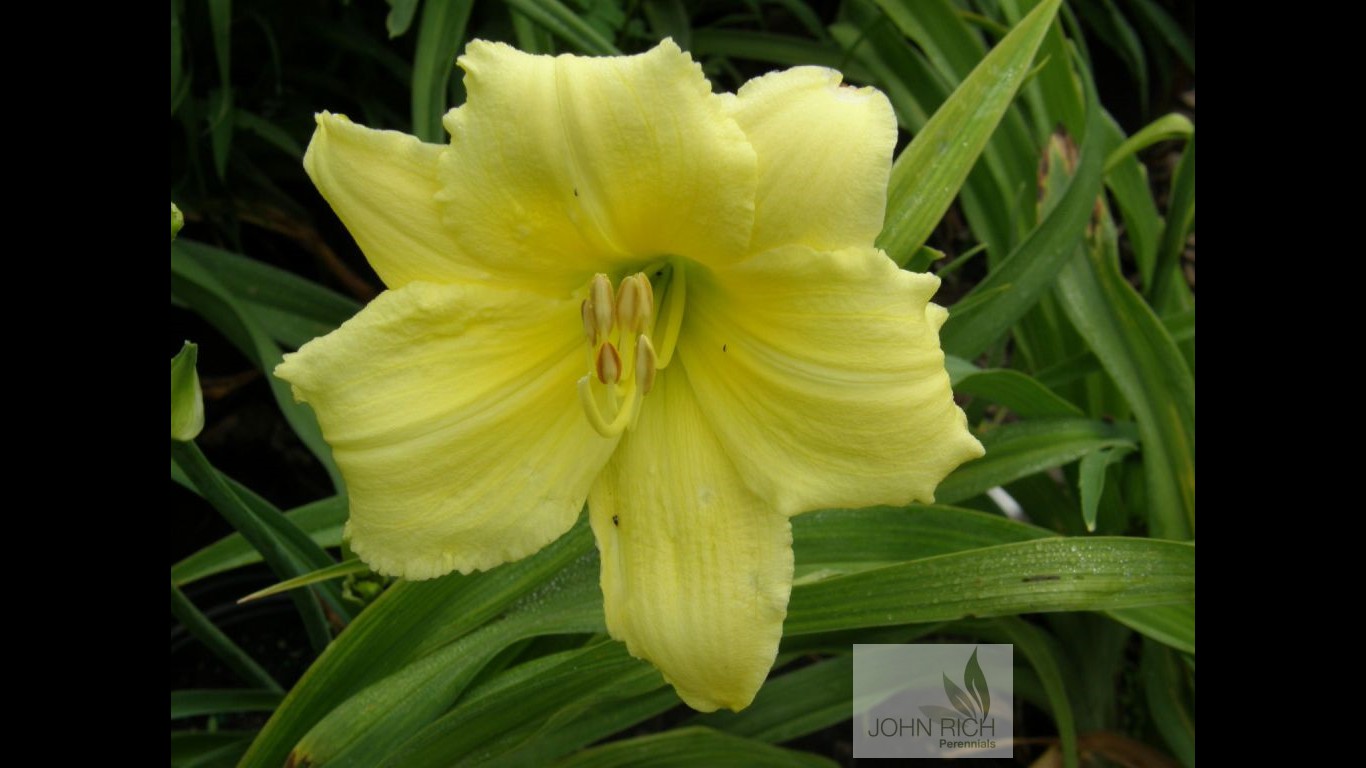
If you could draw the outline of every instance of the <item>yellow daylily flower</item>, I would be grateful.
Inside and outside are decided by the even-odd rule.
[[[468,101],[444,116],[451,143],[437,146],[323,112],[304,161],[308,172],[389,288],[342,327],[290,354],[276,370],[315,411],[348,486],[352,514],[345,530],[354,552],[380,573],[414,579],[485,569],[532,554],[572,527],[586,499],[598,547],[607,629],[635,655],[653,662],[689,705],[701,711],[748,706],[776,656],[793,577],[790,516],[815,509],[929,501],[943,476],[983,452],[953,400],[937,334],[948,313],[930,302],[938,278],[902,271],[872,243],[881,229],[896,126],[888,100],[876,89],[844,87],[837,71],[803,66],[754,79],[734,94],[714,94],[699,65],[668,39],[646,54],[624,57],[535,56],[476,40],[461,58]]]

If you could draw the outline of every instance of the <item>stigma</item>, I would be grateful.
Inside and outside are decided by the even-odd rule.
[[[655,310],[655,287],[645,272],[638,272],[623,278],[615,290],[608,275],[599,273],[593,277],[581,306],[581,314],[588,351],[588,373],[578,381],[578,393],[588,421],[599,434],[608,438],[618,436],[635,425],[643,399],[653,387],[657,373],[667,365],[672,355],[681,323],[684,284],[682,270],[665,264],[655,272],[665,297],[664,311],[657,316]],[[664,343],[658,353],[651,336],[660,335]]]

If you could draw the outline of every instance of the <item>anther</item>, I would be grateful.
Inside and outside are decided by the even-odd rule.
[[[642,395],[648,394],[652,389],[656,372],[656,357],[655,352],[648,336],[640,335],[637,339],[635,376]]]
[[[594,276],[591,285],[588,306],[592,313],[592,318],[596,335],[595,342],[606,339],[611,330],[614,323],[614,300],[613,291],[610,280],[605,274],[599,273]]]
[[[616,310],[618,324],[625,333],[639,334],[648,332],[652,320],[653,306],[653,294],[649,280],[642,274],[638,273],[624,278],[618,291]]]
[[[614,384],[620,381],[622,365],[620,356],[614,345],[609,342],[602,345],[596,357],[596,373],[599,381],[605,384]]]
[[[596,347],[597,341],[597,334],[591,299],[585,299],[581,305],[581,314],[586,337],[589,343],[590,347]]]

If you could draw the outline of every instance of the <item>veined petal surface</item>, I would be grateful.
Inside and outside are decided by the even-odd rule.
[[[788,516],[820,508],[933,501],[935,487],[953,468],[984,453],[967,428],[965,415],[954,402],[937,334],[948,312],[928,302],[940,283],[936,277],[899,270],[883,253],[871,247],[829,252],[792,247],[772,251],[725,270],[689,273],[691,291],[677,350],[710,423],[752,490]]]
[[[592,431],[578,403],[575,383],[585,367],[578,303],[571,299],[552,301],[535,294],[477,286],[413,283],[384,293],[339,329],[287,356],[275,374],[291,382],[297,398],[312,405],[347,484],[352,512],[346,530],[356,554],[378,572],[414,579],[488,568],[531,554],[567,531],[579,515],[591,484],[616,444]]]
[[[749,704],[767,676],[776,655],[792,581],[793,559],[790,522],[746,486],[705,418],[684,370],[671,367],[662,373],[644,404],[636,429],[628,433],[590,493],[590,518],[601,555],[601,582],[607,626],[613,637],[625,641],[630,652],[655,664],[688,705],[702,712],[723,708],[738,710]]]
[[[475,263],[463,257],[453,231],[442,223],[441,210],[436,198],[440,187],[437,176],[439,157],[448,147],[423,143],[415,137],[394,131],[375,130],[351,122],[347,117],[324,112],[316,116],[317,127],[304,158],[305,170],[355,239],[372,267],[388,287],[397,288],[413,281],[442,282],[477,279],[482,272]]]
[[[898,133],[895,117],[887,97],[872,87],[857,88],[841,85],[841,74],[831,69],[804,66],[768,74],[745,83],[734,96],[726,97],[727,109],[747,135],[758,156],[758,181],[755,224],[750,250],[757,253],[785,244],[801,244],[821,251],[871,244],[883,227],[891,160]]]
[[[458,63],[466,72],[467,103],[447,113],[444,122],[451,135],[451,149],[440,159],[445,219],[463,247],[491,272],[513,278],[530,276],[543,285],[578,285],[596,272],[642,266],[657,255],[675,255],[706,263],[724,263],[744,257],[751,235],[757,164],[750,144],[692,59],[668,39],[650,51],[633,57],[531,56],[499,43],[472,41]]]

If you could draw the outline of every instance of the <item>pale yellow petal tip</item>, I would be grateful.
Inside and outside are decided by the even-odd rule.
[[[710,670],[705,670],[700,674],[692,673],[674,674],[664,665],[641,650],[637,643],[612,631],[612,627],[609,622],[609,635],[618,641],[624,642],[630,655],[654,666],[660,671],[661,675],[675,690],[680,699],[691,708],[702,713],[708,713],[723,709],[739,712],[750,706],[765,681],[776,657],[777,641],[773,643],[774,655],[764,663],[752,665],[752,669],[724,679],[704,680]]]
[[[319,337],[307,343],[297,351],[284,354],[282,360],[272,371],[273,376],[290,384],[293,397],[296,403],[304,403],[309,401],[306,392],[309,387],[310,372],[308,360],[310,356],[307,352],[308,348],[324,337]]]
[[[937,333],[942,329],[949,316],[948,310],[941,306],[930,302],[926,307],[926,320],[930,327]]]
[[[287,353],[280,362],[272,371],[273,376],[290,384],[292,396],[296,403],[305,403],[306,399],[303,392],[295,382],[300,375],[297,365],[292,363],[292,358],[296,357],[298,353]]]

